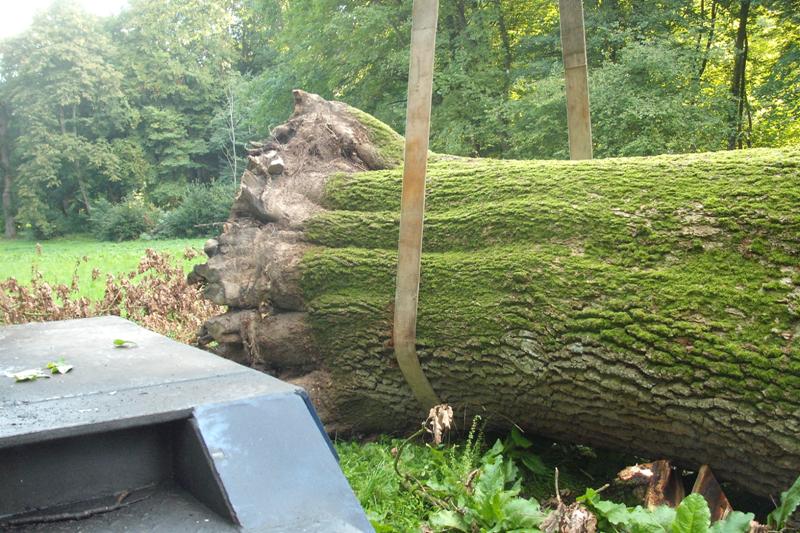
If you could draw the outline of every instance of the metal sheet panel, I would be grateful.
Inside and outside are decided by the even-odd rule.
[[[373,531],[341,471],[324,435],[319,429],[314,415],[310,412],[302,395],[292,393],[252,398],[224,404],[199,406],[195,411],[197,426],[239,522],[246,529],[294,532],[358,532]]]

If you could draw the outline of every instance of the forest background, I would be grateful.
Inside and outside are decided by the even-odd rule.
[[[38,239],[91,230],[99,238],[113,240],[147,237],[187,237],[218,233],[245,165],[245,143],[264,138],[289,115],[293,87],[343,101],[377,116],[402,133],[404,121],[412,0],[133,0],[117,15],[97,19],[68,0],[56,0],[25,32],[0,42],[0,172],[5,236],[22,232]],[[800,142],[800,2],[796,0],[585,0],[585,10],[595,157],[612,157],[788,145]],[[557,2],[553,0],[442,0],[435,64],[431,149],[456,155],[507,158],[568,158],[568,150]]]

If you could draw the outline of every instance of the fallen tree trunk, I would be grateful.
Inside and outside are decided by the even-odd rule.
[[[504,161],[432,156],[429,173],[417,347],[421,363],[437,394],[456,409],[457,418],[479,414],[550,437],[669,458],[688,467],[709,464],[720,479],[734,481],[756,494],[773,494],[787,487],[800,472],[800,285],[800,148],[571,162],[561,161]],[[286,165],[279,177],[263,172],[255,151],[224,233],[207,247],[213,256],[195,271],[213,302],[230,306],[230,312],[207,323],[206,332],[224,354],[307,386],[330,431],[400,431],[423,419],[392,356],[391,329],[401,175],[395,168],[401,156],[402,139],[376,120],[342,104],[297,91],[295,113],[258,151],[276,151]]]

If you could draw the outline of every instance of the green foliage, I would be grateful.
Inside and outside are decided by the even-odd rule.
[[[494,446],[480,458],[475,470],[468,472],[462,477],[453,479],[453,471],[443,467],[441,479],[433,478],[426,481],[426,485],[432,489],[437,496],[451,502],[451,508],[438,510],[429,517],[430,525],[437,531],[457,530],[467,532],[477,529],[489,532],[502,532],[534,529],[541,523],[545,515],[535,500],[520,497],[522,479],[513,461],[504,457],[502,453],[503,446],[499,439]],[[469,446],[464,450],[469,454]]]
[[[786,526],[789,519],[794,513],[800,505],[800,476],[787,491],[782,493],[780,503],[776,509],[769,515],[768,520],[769,525],[777,529],[781,529]]]
[[[135,240],[144,234],[152,232],[158,221],[159,211],[139,196],[133,196],[118,204],[111,204],[107,202],[100,202],[93,211],[91,221],[94,235],[100,240],[115,241]]]
[[[130,196],[121,203],[113,204],[103,199],[97,201],[91,216],[92,230],[96,237],[102,240],[113,240],[118,241],[136,239],[143,235],[154,235],[160,238],[175,238],[207,236],[218,233],[223,222],[228,218],[235,191],[235,183],[219,180],[209,184],[182,184],[168,181],[159,183],[145,198],[139,194]],[[68,233],[69,227],[60,233]]]
[[[549,482],[552,474],[552,470],[546,466],[539,456],[530,452],[533,446],[533,442],[525,437],[515,425],[512,429],[508,437],[502,443],[502,448],[499,452],[513,460],[522,464],[529,472],[533,476],[544,479]]]
[[[625,2],[587,2],[585,7],[594,135],[598,156],[636,155],[722,149],[730,131],[726,119],[739,3],[716,3],[713,20],[709,3],[667,0],[656,10],[640,10]],[[477,3],[469,0],[442,4],[439,15],[431,140],[433,150],[454,154],[509,157],[564,158],[567,153],[566,122],[557,4],[549,1],[515,2],[504,0]],[[402,130],[409,38],[410,1],[386,4],[360,0],[344,3],[298,0],[282,4],[264,0],[275,15],[267,22],[272,65],[264,74],[253,77],[253,84],[264,96],[258,111],[261,123],[274,124],[283,119],[289,106],[288,89],[297,86],[343,100],[379,117],[397,130]],[[800,81],[797,75],[797,21],[791,3],[765,2],[753,6],[749,27],[748,102],[753,131],[746,134],[756,146],[784,145],[797,142],[796,97]]]
[[[124,89],[139,110],[141,118],[136,131],[155,166],[158,178],[170,180],[206,180],[218,172],[218,155],[209,145],[212,135],[212,120],[218,107],[223,105],[225,86],[235,59],[236,45],[231,29],[235,26],[234,1],[219,2],[212,0],[136,0],[111,23],[112,35],[120,47],[116,58],[120,71],[125,74]]]
[[[57,1],[49,10],[38,15],[28,31],[1,44],[3,57],[1,78],[5,81],[8,101],[13,108],[19,134],[14,144],[20,161],[16,170],[17,214],[20,221],[42,236],[50,236],[60,233],[47,212],[57,208],[67,218],[79,212],[88,214],[93,192],[110,182],[134,179],[130,168],[123,172],[113,161],[118,161],[122,146],[114,142],[133,122],[133,113],[122,91],[122,75],[112,64],[113,46],[96,20],[80,11],[71,2]],[[128,152],[125,167],[135,166],[135,158]]]
[[[377,442],[362,443],[354,442],[336,442],[336,448],[340,458],[340,465],[377,532],[416,531],[429,511],[429,506],[419,494],[402,488],[393,467],[394,460],[391,451],[401,444],[402,440],[384,438]],[[407,445],[404,454],[404,468],[418,477],[427,477],[433,468],[430,458],[430,449],[423,445]]]
[[[749,533],[750,523],[754,518],[753,513],[732,512],[723,520],[710,525],[710,510],[704,497],[698,494],[691,494],[684,499],[676,509],[663,506],[652,509],[646,509],[639,506],[627,507],[623,504],[602,500],[599,493],[592,489],[587,489],[586,493],[577,499],[594,512],[598,519],[598,531],[624,533]]]
[[[218,181],[208,185],[193,184],[185,186],[182,201],[176,208],[164,214],[154,232],[160,237],[172,238],[177,237],[193,237],[213,235],[219,233],[223,222],[228,219],[235,192],[235,185],[230,182]]]
[[[260,94],[261,105],[255,111],[262,128],[273,127],[283,121],[291,109],[291,89],[297,88],[342,100],[358,108],[377,115],[398,131],[404,122],[406,85],[405,77],[408,71],[408,44],[410,40],[410,1],[372,3],[361,0],[343,3],[336,0],[297,0],[287,3],[264,0],[260,9],[271,10],[271,17],[264,21],[270,35],[269,49],[275,51],[276,56],[270,67],[254,76],[254,91]]]
[[[59,0],[37,17],[29,31],[0,43],[0,103],[8,112],[10,133],[1,141],[8,152],[13,184],[9,211],[17,217],[17,226],[40,237],[59,236],[103,199],[116,203],[133,194],[148,192],[157,206],[167,209],[176,206],[175,196],[156,198],[158,187],[238,178],[245,162],[245,142],[265,136],[291,112],[291,89],[298,87],[349,103],[401,131],[404,125],[411,0],[391,2],[320,0],[134,0],[120,14],[102,20],[89,16],[68,0]],[[723,149],[730,132],[730,88],[739,3],[666,0],[653,10],[635,9],[630,2],[585,2],[585,11],[595,154],[600,157]],[[557,4],[553,1],[461,0],[440,5],[431,131],[431,150],[458,155],[548,159],[568,157],[566,119]],[[790,146],[800,141],[800,36],[796,5],[787,0],[753,2],[748,26],[744,143],[756,146]],[[403,156],[399,138],[376,119],[356,111],[383,147],[386,164],[397,164]]]
[[[153,188],[146,193],[147,199],[156,207],[162,210],[168,211],[176,208],[182,203],[187,192],[188,188],[186,183],[169,181],[163,181],[157,183]]]
[[[424,525],[435,531],[537,532],[542,521],[551,511],[525,495],[531,492],[530,482],[515,465],[525,456],[534,457],[546,468],[551,469],[558,464],[554,458],[514,448],[514,440],[525,450],[537,449],[540,443],[528,439],[519,433],[510,434],[487,450],[477,425],[473,425],[466,441],[436,446],[386,438],[371,443],[336,442],[340,464],[377,532],[416,531]],[[603,500],[601,492],[589,488],[576,499],[594,513],[598,520],[598,531],[608,533],[748,533],[754,514],[734,511],[723,520],[710,524],[710,512],[706,500],[698,494],[689,495],[676,509],[664,506],[651,509]],[[593,465],[604,460],[596,456],[569,466],[576,473],[561,469],[562,478],[576,477],[578,469],[596,470]],[[401,454],[399,473],[411,482],[403,484],[393,466],[397,452]],[[553,488],[550,484],[550,492],[540,495],[540,501],[553,499]],[[602,479],[610,479],[615,473],[609,469]],[[550,442],[544,448],[561,447]],[[799,480],[788,493],[796,490]],[[781,527],[771,522],[773,528]]]
[[[726,131],[726,94],[721,86],[697,82],[694,69],[698,59],[693,52],[677,47],[664,46],[657,43],[635,43],[626,47],[620,52],[617,62],[606,64],[592,73],[592,108],[593,132],[596,138],[595,155],[599,157],[680,153],[722,149],[724,138],[721,134]],[[619,91],[627,85],[628,90]]]
[[[660,507],[651,511],[638,506],[631,508],[627,507],[623,504],[602,500],[599,493],[593,489],[587,489],[585,493],[576,500],[583,503],[598,517],[598,526],[600,531],[635,533],[679,533],[673,530],[677,514],[675,510],[667,507]]]
[[[745,513],[738,511],[733,511],[723,520],[717,522],[712,525],[709,531],[712,533],[749,533],[751,523],[755,517],[753,513]]]
[[[36,214],[41,219],[42,223],[29,225],[25,227],[21,234],[25,236],[41,240],[51,239],[63,236],[69,234],[85,232],[89,223],[89,218],[85,212],[69,210],[65,215],[64,210],[60,210],[51,205],[37,203],[41,211]],[[24,213],[21,216],[18,212],[18,220],[26,220]]]
[[[703,496],[698,494],[690,494],[681,502],[676,511],[676,516],[672,526],[672,533],[707,533],[710,526],[710,511],[707,503]]]
[[[537,502],[520,496],[522,480],[514,461],[503,456],[504,446],[500,440],[490,449],[484,452],[484,442],[477,417],[465,442],[460,445],[425,446],[399,440],[364,445],[364,454],[373,464],[368,466],[360,456],[357,462],[352,456],[359,450],[353,443],[338,445],[342,467],[367,511],[377,531],[407,531],[419,528],[422,517],[427,516],[427,524],[435,531],[485,531],[489,532],[534,531],[544,516]],[[396,505],[386,499],[396,498]],[[403,490],[398,490],[402,480]],[[391,446],[392,452],[385,452]],[[416,517],[409,516],[412,511]]]

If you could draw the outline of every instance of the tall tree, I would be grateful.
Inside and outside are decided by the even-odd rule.
[[[738,16],[738,25],[734,48],[734,58],[730,89],[732,105],[729,114],[729,122],[730,132],[728,140],[728,150],[742,147],[743,119],[747,102],[746,71],[749,45],[747,27],[751,4],[750,0],[740,0]]]
[[[10,93],[10,100],[20,121],[20,134],[16,142],[20,156],[18,175],[18,215],[21,222],[28,224],[45,237],[58,231],[57,222],[81,212],[88,216],[91,212],[91,197],[94,189],[103,189],[108,182],[120,179],[109,162],[118,158],[112,149],[112,140],[123,135],[135,118],[121,90],[122,75],[109,63],[113,45],[95,20],[69,1],[56,1],[47,12],[37,15],[28,31],[2,44],[3,67]]]
[[[800,252],[799,147],[776,150],[591,161],[584,163],[433,158],[429,167],[416,352],[435,393],[460,413],[479,412],[498,424],[517,423],[524,429],[581,442],[674,458],[689,465],[707,463],[723,478],[764,496],[789,485],[800,470],[800,345],[796,341],[800,280],[794,272]],[[296,112],[263,149],[280,148],[292,178],[276,182],[255,165],[245,178],[247,193],[239,196],[221,240],[227,244],[194,271],[207,281],[206,295],[231,310],[205,327],[225,353],[308,386],[330,431],[396,431],[417,425],[421,411],[392,356],[391,324],[396,272],[397,214],[402,182],[399,169],[364,173],[366,146],[352,151],[353,138],[382,138],[376,153],[400,152],[402,140],[349,112],[300,93]],[[308,145],[323,148],[309,155]],[[297,191],[300,182],[312,193]]]
[[[253,111],[261,101],[260,95],[254,95],[250,90],[250,77],[240,75],[236,72],[232,72],[227,81],[224,90],[224,100],[217,109],[210,125],[212,134],[208,147],[215,152],[221,154],[224,164],[219,171],[219,178],[234,182],[238,182],[244,167],[246,153],[245,146],[249,141],[263,139],[265,132],[260,130],[253,119]]]
[[[159,179],[174,181],[209,180],[217,174],[221,156],[209,146],[212,133],[210,125],[217,107],[225,102],[225,86],[236,59],[234,2],[210,0],[133,0],[129,9],[123,12],[112,24],[114,38],[119,44],[116,62],[124,75],[124,90],[130,100],[142,113],[137,132],[156,169]]]
[[[11,135],[9,130],[10,126],[10,112],[6,103],[0,100],[0,168],[3,178],[2,201],[2,208],[4,219],[4,237],[13,239],[16,235],[16,226],[13,209],[12,200],[12,190],[14,178],[14,170],[11,164]]]

